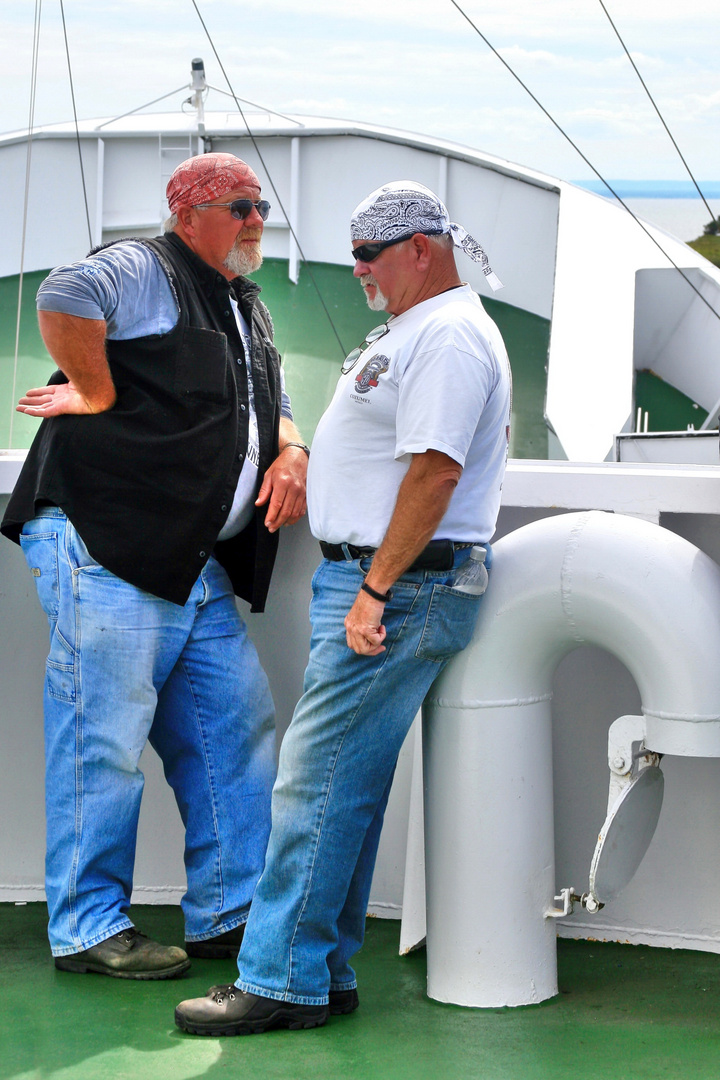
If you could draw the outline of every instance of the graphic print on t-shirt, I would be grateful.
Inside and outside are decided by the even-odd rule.
[[[378,377],[388,370],[390,363],[390,358],[384,355],[380,354],[375,356],[367,362],[355,380],[355,388],[357,393],[361,394],[365,394],[369,393],[371,389],[378,386]]]
[[[249,417],[248,418],[248,441],[247,458],[256,468],[259,464],[259,435],[257,417],[255,406],[255,400],[251,360],[251,338],[243,329],[242,336],[244,348],[247,376]]]

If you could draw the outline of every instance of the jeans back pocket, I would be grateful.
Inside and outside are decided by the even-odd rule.
[[[422,634],[415,654],[419,658],[441,663],[449,659],[468,645],[472,637],[479,613],[482,596],[459,591],[449,586],[438,584],[434,584]]]

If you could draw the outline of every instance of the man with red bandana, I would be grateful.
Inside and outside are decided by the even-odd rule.
[[[47,853],[46,879],[51,947],[58,969],[146,980],[172,977],[187,969],[190,955],[210,958],[236,955],[266,851],[274,770],[274,714],[268,683],[235,605],[235,593],[263,611],[277,546],[277,530],[304,514],[307,451],[293,422],[268,313],[258,297],[259,287],[243,276],[260,268],[260,238],[269,208],[253,170],[234,155],[215,153],[189,159],[176,169],[166,189],[171,215],[160,238],[118,241],[50,274],[37,295],[42,338],[58,367],[48,386],[27,391],[18,410],[43,419],[2,522],[2,532],[22,545],[51,631],[45,683]],[[186,829],[185,950],[159,944],[138,933],[128,916],[143,777],[138,762],[147,740],[159,753]]]

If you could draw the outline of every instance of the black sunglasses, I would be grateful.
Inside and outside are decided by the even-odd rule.
[[[367,263],[372,262],[384,249],[402,242],[410,238],[415,233],[408,233],[383,242],[371,242],[358,246],[352,250],[352,254],[355,260],[360,260]]]
[[[386,323],[375,328],[368,333],[362,344],[351,351],[343,362],[341,371],[343,375],[351,371],[364,351],[390,331],[390,325]]]
[[[217,203],[195,204],[195,208],[229,208],[231,216],[238,220],[245,220],[255,208],[263,221],[267,220],[270,208],[270,203],[266,200],[253,201],[249,199],[239,199],[226,203]]]

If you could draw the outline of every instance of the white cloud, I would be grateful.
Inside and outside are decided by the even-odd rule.
[[[378,123],[441,136],[562,175],[575,176],[584,165],[448,0],[364,0],[362,7],[329,0],[265,0],[252,16],[233,0],[197,0],[237,94],[282,112],[298,111]],[[463,7],[539,99],[606,174],[682,176],[682,169],[599,4],[578,5],[576,0],[460,0]],[[66,12],[79,115],[118,115],[189,81],[190,58],[204,56],[209,82],[224,89],[226,84],[191,3],[172,0],[75,0]],[[607,0],[609,11],[688,159],[709,177],[717,174],[714,150],[718,105],[716,54],[720,15],[716,0]],[[32,46],[32,6],[25,0],[4,0],[0,8],[0,38],[11,47],[5,53],[4,129],[23,127],[27,117]],[[44,5],[36,122],[54,122],[72,117],[59,15],[54,6]],[[208,106],[226,111],[233,103],[214,94]]]

